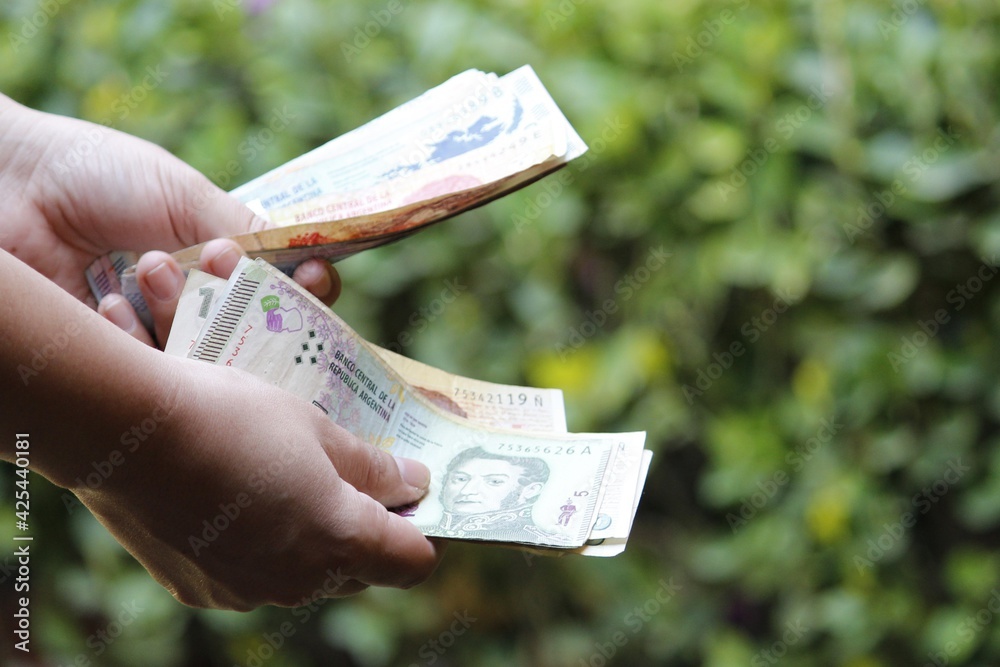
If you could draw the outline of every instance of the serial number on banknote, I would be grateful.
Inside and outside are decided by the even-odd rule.
[[[578,454],[583,455],[592,453],[590,445],[582,446],[583,447],[571,445],[567,446],[557,445],[532,445],[505,443],[499,443],[498,450],[517,453],[530,454],[567,455],[571,455]]]
[[[455,387],[453,398],[466,401],[474,401],[488,404],[507,405],[516,405],[523,406],[528,402],[529,398],[528,394],[522,393],[517,394],[511,393],[488,393],[459,388]],[[543,407],[543,397],[535,394],[533,402],[536,407]]]

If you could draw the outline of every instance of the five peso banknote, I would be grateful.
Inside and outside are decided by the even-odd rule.
[[[396,510],[429,536],[512,545],[545,552],[608,556],[622,552],[629,534],[651,457],[644,447],[645,433],[599,434],[567,434],[561,391],[501,385],[455,376],[367,343],[327,307],[266,261],[244,259],[228,282],[192,271],[178,310],[166,351],[216,364],[241,368],[310,402],[333,421],[371,445],[427,464],[433,476],[429,492],[418,504]]]

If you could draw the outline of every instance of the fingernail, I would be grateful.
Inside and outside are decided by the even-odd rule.
[[[211,265],[212,272],[218,276],[226,278],[230,276],[243,256],[235,247],[228,247],[219,254],[212,260]]]
[[[296,275],[297,281],[315,295],[321,298],[325,296],[330,290],[331,285],[328,271],[322,262],[315,260],[309,260],[299,266],[296,270]]]
[[[165,261],[159,264],[146,275],[146,282],[154,297],[161,301],[169,301],[175,298],[180,288],[181,284],[180,278],[170,265]]]
[[[131,332],[137,324],[137,321],[133,310],[125,299],[116,295],[107,297],[102,302],[102,314],[110,321],[125,332]]]
[[[408,484],[421,490],[425,490],[429,487],[430,481],[430,472],[426,465],[416,460],[394,456],[401,478]]]

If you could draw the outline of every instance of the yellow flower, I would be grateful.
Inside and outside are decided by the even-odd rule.
[[[829,544],[839,541],[846,534],[848,513],[846,493],[841,485],[831,485],[823,488],[813,495],[806,509],[806,522],[812,536],[820,543]]]

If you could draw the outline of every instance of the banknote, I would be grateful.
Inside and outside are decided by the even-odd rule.
[[[364,150],[368,143],[390,133],[411,125],[421,125],[465,114],[467,109],[482,105],[487,95],[496,94],[497,75],[469,69],[356,129],[342,135],[256,178],[232,191],[233,196],[248,204],[279,193],[280,189],[276,184],[290,175],[310,168],[333,157],[357,150]]]
[[[400,512],[429,536],[520,544],[565,549],[582,548],[589,540],[607,492],[615,489],[607,483],[622,453],[641,452],[645,434],[590,434],[530,433],[477,425],[436,405],[386,364],[375,350],[328,309],[283,274],[260,260],[244,260],[229,282],[187,355],[193,358],[244,369],[311,402],[336,423],[370,443],[395,454],[421,460],[431,469],[433,484],[423,501]],[[635,492],[636,480],[631,480],[630,494]]]
[[[446,175],[460,174],[466,179],[473,177],[475,169],[459,166],[470,163],[470,152],[489,157],[492,165],[505,164],[506,173],[514,173],[552,156],[567,161],[583,153],[584,145],[529,65],[502,76],[470,70],[371,123],[334,140],[316,150],[233,191],[232,195],[264,213],[278,224],[296,223],[309,220],[280,211],[315,198],[335,198],[330,206],[324,208],[324,219],[345,218],[397,207],[383,185],[404,186],[413,193],[419,191],[406,183],[439,183],[438,187],[462,187],[455,177],[449,185],[423,173],[438,165],[455,164],[442,172]],[[502,150],[512,144],[522,152],[549,151],[532,162],[525,162],[524,155]]]
[[[501,77],[470,69],[367,124],[235,189],[231,194],[274,223],[278,228],[233,237],[246,253],[289,272],[307,258],[317,257],[334,261],[363,250],[400,239],[420,229],[490,201],[550,173],[586,151],[586,146],[566,119],[529,65]],[[123,293],[149,328],[152,320],[133,273],[138,254],[122,250],[96,261],[87,271],[88,282],[98,300],[111,293]],[[196,267],[202,246],[195,246],[173,253],[184,270]]]
[[[498,384],[455,375],[380,347],[371,346],[385,363],[398,373],[427,398],[439,407],[483,426],[538,432],[563,433],[567,432],[563,395],[561,390]]]
[[[457,103],[458,110],[450,114],[435,115],[384,134],[352,151],[291,174],[265,189],[253,192],[270,219],[279,225],[348,218],[391,209],[442,194],[460,191],[531,169],[551,159],[564,163],[584,152],[583,144],[530,68],[525,66],[496,81],[491,90],[483,83],[478,94]]]
[[[409,384],[438,407],[480,425],[499,428],[546,432],[567,432],[563,394],[561,390],[492,383],[452,374],[375,345],[370,345],[377,355]],[[187,356],[218,300],[225,291],[228,280],[193,269],[189,274],[176,310],[172,328],[165,349],[167,353],[176,356]]]

